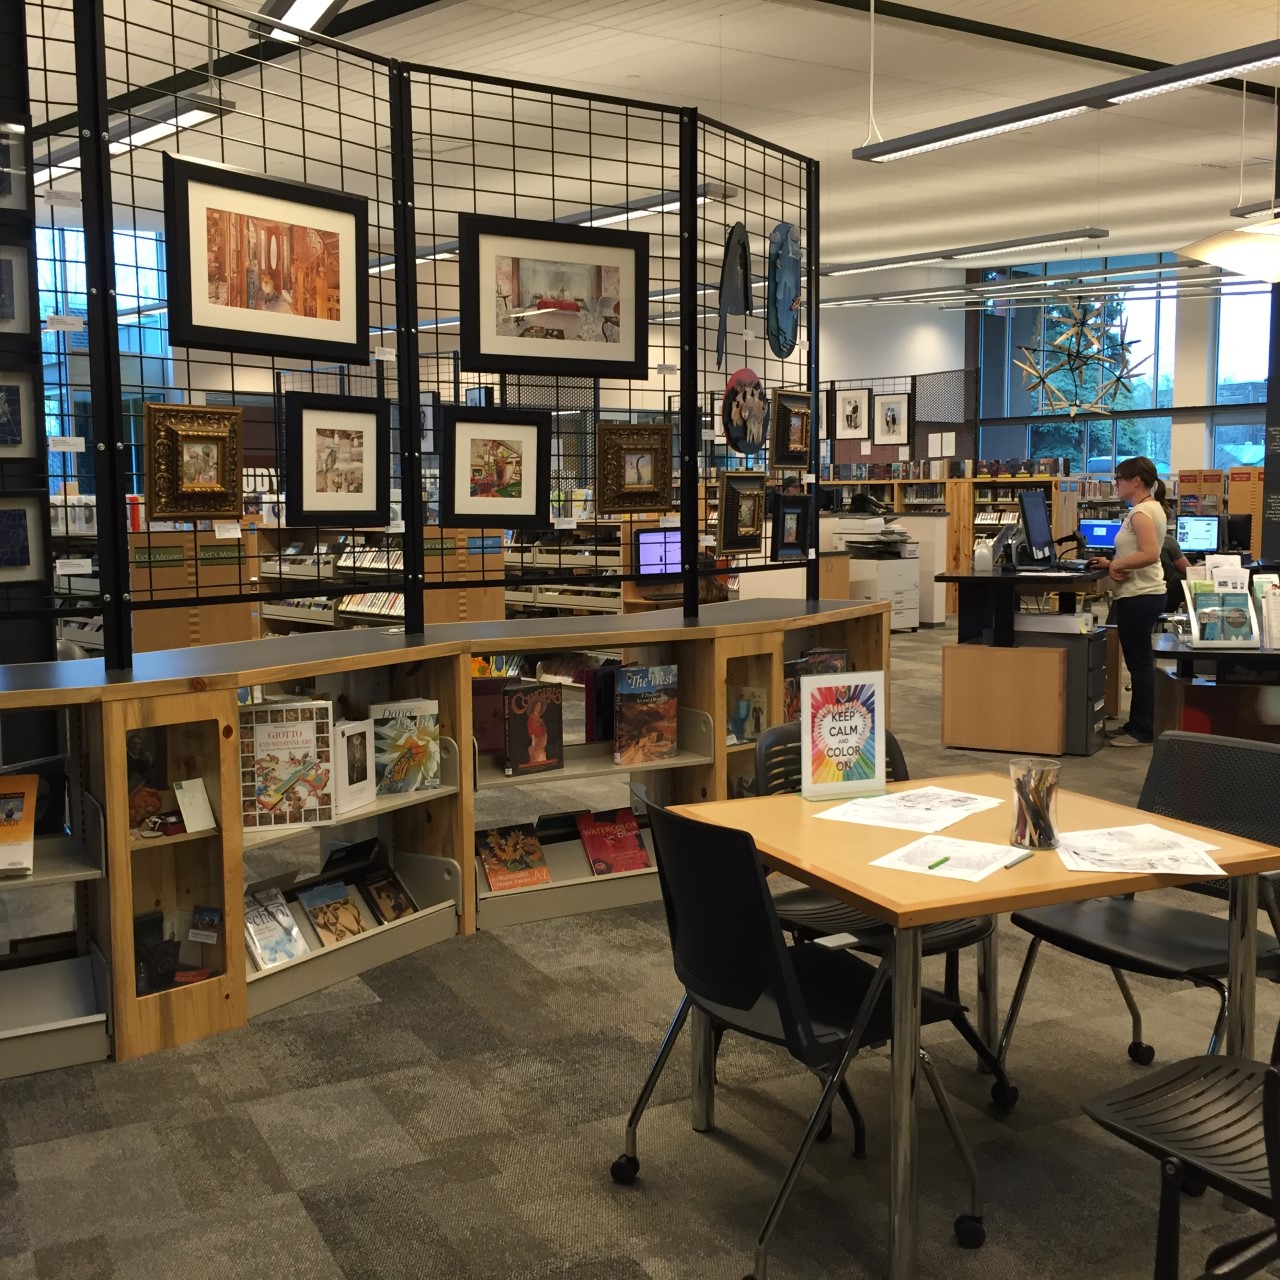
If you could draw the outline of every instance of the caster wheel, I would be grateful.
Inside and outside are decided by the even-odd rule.
[[[815,1135],[814,1141],[818,1143],[826,1142],[832,1135],[832,1120],[829,1114]]]
[[[1008,1114],[1016,1107],[1019,1097],[1019,1091],[1017,1087],[1011,1084],[997,1082],[992,1085],[991,1092],[992,1101],[996,1108],[1003,1114]]]
[[[611,1164],[610,1175],[615,1184],[630,1185],[638,1174],[639,1162],[637,1158],[629,1155],[622,1155]]]
[[[1193,1176],[1185,1176],[1181,1188],[1183,1194],[1195,1198],[1203,1197],[1207,1189],[1207,1184],[1202,1180]]]
[[[1133,1041],[1128,1047],[1128,1056],[1133,1062],[1144,1066],[1149,1065],[1154,1061],[1155,1053],[1154,1047],[1139,1041]]]
[[[960,1247],[967,1249],[976,1249],[982,1246],[985,1241],[985,1228],[981,1218],[966,1214],[962,1214],[955,1220],[954,1227],[955,1236]]]

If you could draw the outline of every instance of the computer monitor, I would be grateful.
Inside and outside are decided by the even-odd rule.
[[[1088,548],[1096,550],[1110,550],[1114,548],[1115,538],[1122,524],[1121,520],[1083,519],[1080,523],[1080,529]]]
[[[1218,551],[1220,543],[1220,522],[1217,516],[1184,516],[1177,517],[1176,541],[1185,553],[1214,553]]]
[[[1227,515],[1226,546],[1227,552],[1250,552],[1252,543],[1252,515],[1248,513]]]
[[[680,578],[681,554],[681,532],[678,528],[638,530],[634,535],[635,547],[634,561],[636,574],[643,580],[650,583],[673,580]]]
[[[1046,563],[1052,560],[1054,551],[1051,526],[1043,492],[1038,489],[1024,489],[1019,492],[1022,531],[1033,561]]]

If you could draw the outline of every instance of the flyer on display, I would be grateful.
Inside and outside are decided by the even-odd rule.
[[[801,677],[802,795],[813,800],[884,792],[885,786],[884,727],[884,673],[876,670]]]

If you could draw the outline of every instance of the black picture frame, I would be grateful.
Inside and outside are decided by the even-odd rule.
[[[370,355],[368,249],[368,203],[365,198],[292,180],[270,177],[209,161],[163,153],[169,342],[176,347],[367,365]],[[320,230],[338,234],[339,318],[335,320],[251,307],[218,306],[218,312],[229,312],[227,325],[207,323],[214,317],[209,302],[208,240],[203,241],[202,309],[198,315],[190,232],[192,213],[204,205],[204,198],[193,199],[192,187],[210,186],[227,192],[230,216],[265,219],[277,224],[285,212],[279,202],[296,206],[295,224],[313,230],[315,220],[330,224]],[[237,311],[242,319],[263,315],[271,318],[247,329],[233,324]],[[263,270],[244,283],[256,293],[269,271]],[[348,282],[354,299],[349,309],[341,301]],[[346,267],[345,241],[349,239],[351,267]],[[270,267],[284,275],[284,266]]]
[[[443,528],[544,529],[551,527],[550,506],[550,486],[552,439],[552,416],[550,411],[468,407],[447,404],[441,411],[442,429],[440,433],[440,523]],[[481,494],[460,493],[459,473],[464,448],[469,459],[471,442],[480,438],[509,439],[518,442],[522,450],[534,449],[534,493],[527,498],[522,492],[519,503]],[[481,436],[481,432],[510,430],[509,437]],[[525,476],[522,460],[521,481],[523,487]]]
[[[766,489],[764,476],[759,473],[741,473],[721,471],[717,530],[717,551],[721,553],[742,553],[757,552],[761,549],[765,519]],[[750,516],[744,527],[744,513]]]
[[[517,372],[592,376],[599,378],[644,378],[648,376],[648,279],[649,235],[640,232],[483,215],[459,215],[460,367],[467,372]],[[499,333],[499,325],[522,307],[510,305],[513,294],[500,295],[493,279],[491,291],[482,289],[481,274],[486,264],[494,271],[493,257],[532,258],[571,245],[580,255],[572,265],[590,270],[591,265],[619,269],[619,292],[610,313],[603,291],[593,298],[599,309],[594,316],[573,299],[562,299],[564,322],[560,320],[561,307],[538,312],[540,318],[552,317],[556,324],[529,325],[525,334]],[[588,339],[569,335],[597,329],[601,336]],[[606,340],[611,320],[617,333],[617,342]]]
[[[913,397],[910,392],[877,393],[873,400],[874,422],[872,444],[899,447],[909,447],[911,443],[914,411]],[[894,416],[891,425],[886,420],[890,413]]]
[[[39,352],[40,328],[35,241],[28,219],[27,227],[0,222],[0,352],[21,354]]]
[[[0,114],[0,223],[25,228],[30,228],[34,207],[34,190],[32,166],[31,117]]]
[[[810,495],[778,495],[774,502],[770,550],[770,560],[777,562],[805,561],[808,557],[811,501]]]
[[[291,391],[284,395],[286,456],[285,495],[286,523],[291,527],[384,528],[390,521],[391,404],[383,398]],[[323,494],[305,461],[320,449],[320,434],[347,430],[361,432],[366,438],[372,430],[374,458],[366,459],[361,448],[361,493],[368,496],[367,502],[339,505],[341,490]]]
[[[771,408],[770,447],[772,467],[808,467],[814,428],[811,395],[806,391],[778,391],[773,392]],[[803,443],[794,447],[790,438],[790,426],[793,413],[801,415],[803,422]]]

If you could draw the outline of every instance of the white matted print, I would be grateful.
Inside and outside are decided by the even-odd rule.
[[[450,407],[444,410],[441,457],[442,463],[441,523],[445,526],[456,523],[464,527],[527,528],[549,523],[549,493],[551,430],[550,415],[542,411]]]
[[[840,389],[832,391],[834,416],[831,435],[835,439],[868,439],[870,431],[871,391],[866,388]]]
[[[910,444],[910,405],[911,397],[909,393],[879,394],[874,397],[874,430],[873,443],[878,445],[905,446]]]
[[[390,417],[388,404],[378,398],[289,392],[284,399],[287,455],[286,486],[287,519],[290,524],[321,525],[385,526],[389,519],[389,486]]]

